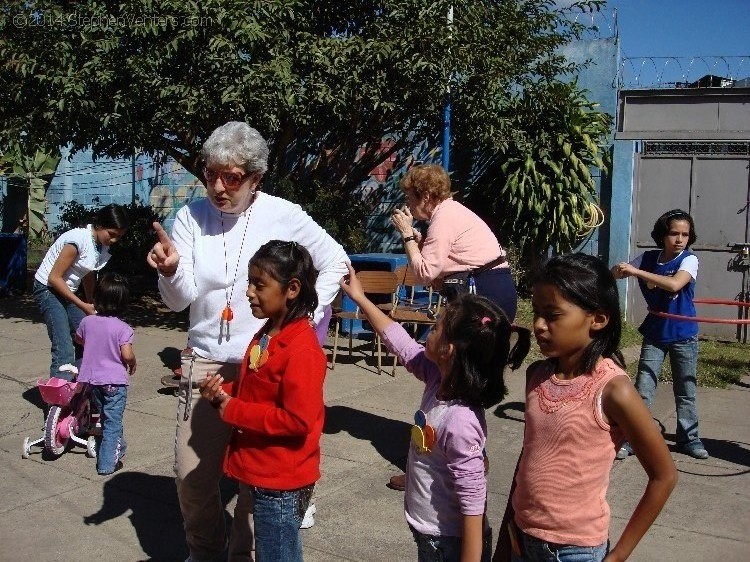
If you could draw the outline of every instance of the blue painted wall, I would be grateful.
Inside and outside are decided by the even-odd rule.
[[[619,43],[616,36],[605,38],[587,38],[572,43],[561,49],[561,53],[574,63],[587,65],[578,76],[578,86],[587,92],[586,97],[599,105],[597,109],[610,115],[614,121],[617,105],[617,71],[619,63]],[[611,220],[611,195],[613,191],[612,176],[602,178],[598,170],[592,170],[592,174],[595,178],[597,191],[600,196],[601,206],[605,213],[605,223],[584,240],[578,250],[589,254],[598,255],[607,261],[612,252]]]
[[[170,160],[160,165],[147,156],[141,155],[133,159],[93,159],[91,150],[72,153],[67,149],[62,149],[62,157],[55,175],[49,186],[47,197],[48,201],[47,218],[49,228],[53,229],[58,225],[61,208],[66,202],[76,201],[86,206],[98,206],[112,203],[125,204],[136,202],[152,206],[165,217],[165,223],[170,227],[177,210],[193,198],[205,195],[205,190],[199,180],[174,161]]]

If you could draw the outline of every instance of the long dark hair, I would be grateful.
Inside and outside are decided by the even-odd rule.
[[[249,267],[254,266],[263,271],[281,284],[283,291],[287,288],[292,279],[297,279],[300,283],[300,291],[297,297],[287,302],[287,314],[282,325],[303,317],[311,317],[318,305],[318,297],[315,287],[318,274],[308,250],[304,246],[292,241],[271,240],[260,247],[250,260]]]
[[[655,223],[651,233],[651,237],[659,248],[664,248],[664,238],[668,233],[670,229],[672,220],[683,220],[689,222],[689,228],[688,247],[693,245],[697,238],[694,221],[690,214],[680,209],[674,209],[665,213],[658,218]]]
[[[622,323],[617,286],[611,271],[599,258],[581,253],[555,256],[547,260],[533,278],[533,284],[548,284],[557,288],[566,300],[570,301],[589,313],[602,311],[608,315],[609,321],[605,327],[595,332],[592,340],[583,353],[578,374],[592,372],[600,357],[611,358],[620,368],[625,368],[625,361],[619,349],[622,327]]]
[[[488,408],[500,402],[507,392],[504,380],[504,370],[507,364],[514,369],[518,368],[529,350],[530,335],[527,329],[513,327],[502,310],[490,300],[476,295],[464,295],[446,305],[441,319],[442,339],[455,347],[451,369],[441,385],[440,392],[441,399],[459,399],[474,407]],[[518,340],[511,351],[510,342],[512,332],[518,332]]]
[[[130,226],[130,219],[124,207],[116,204],[111,204],[103,207],[96,211],[91,221],[94,227],[100,229],[106,229],[110,228],[119,229],[128,229]]]
[[[128,307],[130,295],[128,280],[123,276],[119,274],[111,272],[107,272],[101,276],[95,288],[93,298],[93,303],[98,315],[103,316],[113,316],[118,317],[125,313]]]

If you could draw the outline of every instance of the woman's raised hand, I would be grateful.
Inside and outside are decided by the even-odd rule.
[[[413,233],[413,218],[410,210],[407,206],[402,209],[395,209],[391,217],[391,221],[402,236],[403,237],[411,236]]]
[[[166,232],[158,222],[154,222],[153,227],[158,237],[158,240],[149,252],[146,258],[147,263],[152,267],[156,269],[163,275],[167,277],[171,277],[176,273],[180,256],[171,240]]]

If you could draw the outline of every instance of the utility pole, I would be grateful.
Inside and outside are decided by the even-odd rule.
[[[450,85],[450,75],[446,87],[445,95],[444,116],[443,140],[442,165],[446,172],[450,170],[450,129],[451,101],[450,96],[451,92]],[[451,5],[448,14],[448,25],[451,37],[452,39],[453,17],[453,6]]]

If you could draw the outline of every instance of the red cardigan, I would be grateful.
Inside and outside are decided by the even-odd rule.
[[[320,441],[324,420],[323,385],[328,362],[306,317],[292,322],[270,339],[267,362],[256,372],[248,366],[250,349],[258,340],[258,335],[251,341],[240,368],[240,377],[230,390],[233,397],[227,404],[223,420],[234,427],[224,462],[224,471],[228,476],[251,486],[275,490],[293,490],[315,483],[320,477]]]

